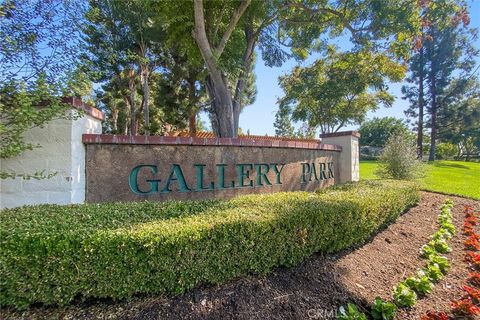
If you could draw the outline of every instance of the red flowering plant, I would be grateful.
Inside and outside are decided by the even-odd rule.
[[[474,215],[475,213],[473,207],[468,205],[465,205],[464,208],[464,213],[466,218],[467,218]]]
[[[464,223],[468,223],[472,225],[476,225],[478,221],[478,218],[474,215],[472,215],[468,217],[464,220]]]
[[[465,249],[469,250],[473,250],[477,251],[480,250],[480,244],[478,240],[478,235],[474,234],[470,236],[464,241],[464,243]]]
[[[471,223],[465,222],[464,221],[463,231],[465,235],[470,236],[475,234],[475,232],[473,228],[473,225]]]
[[[465,253],[464,260],[464,261],[470,264],[473,268],[479,270],[480,272],[480,253],[477,253],[473,251],[468,251]]]
[[[440,312],[428,311],[426,315],[422,315],[421,320],[449,320],[449,319],[448,315],[444,312]]]
[[[465,218],[463,227],[463,231],[465,235],[470,236],[475,235],[474,227],[478,222],[478,218],[474,211],[473,207],[471,206],[465,206],[464,210]]]
[[[473,234],[469,236],[469,238],[474,239],[476,239],[478,242],[480,239],[480,235],[475,233],[473,233]]]
[[[467,251],[465,254],[464,259],[465,262],[469,263],[473,263],[476,259],[477,254],[475,252],[471,251]]]
[[[464,234],[468,236],[464,242],[464,246],[467,251],[465,254],[464,261],[472,265],[476,268],[480,270],[480,253],[474,252],[480,250],[479,235],[475,233],[474,227],[478,222],[478,218],[471,206],[465,206],[464,211],[465,217],[463,229]],[[464,290],[468,293],[459,300],[453,300],[451,303],[452,312],[457,316],[464,317],[468,319],[480,315],[480,289],[468,286],[464,286]],[[480,288],[480,273],[474,272],[469,274],[468,281],[473,285]]]
[[[452,311],[455,315],[464,317],[468,318],[472,318],[476,315],[480,315],[480,308],[474,304],[474,303],[470,297],[466,298],[463,298],[459,300],[453,300],[451,303]]]
[[[473,272],[469,274],[468,279],[469,283],[477,287],[480,287],[480,273],[478,272]]]
[[[464,205],[464,212],[467,213],[473,213],[474,211],[474,210],[473,206],[469,205]]]
[[[477,305],[480,303],[480,289],[474,288],[468,286],[464,286],[464,289],[467,293],[466,297],[470,298],[472,301],[473,302]]]

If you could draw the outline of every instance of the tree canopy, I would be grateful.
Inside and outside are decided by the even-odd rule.
[[[41,126],[53,119],[64,116],[66,105],[62,103],[61,94],[65,92],[70,92],[75,86],[73,79],[70,75],[75,74],[75,69],[77,65],[80,40],[80,31],[78,27],[78,17],[74,12],[82,12],[82,5],[74,2],[66,1],[17,1],[7,0],[0,3],[0,36],[2,43],[0,50],[0,159],[17,156],[26,150],[30,150],[38,146],[24,141],[24,133],[31,128]],[[50,176],[40,172],[0,172],[0,179],[21,177],[25,179],[34,178],[44,178]],[[73,81],[64,81],[68,78]]]
[[[270,66],[280,66],[289,56],[304,60],[312,51],[325,50],[329,39],[339,37],[348,31],[355,47],[371,50],[386,50],[392,55],[402,56],[406,53],[408,45],[412,40],[419,25],[417,6],[407,1],[307,1],[277,0],[263,1],[255,0],[233,1],[210,1],[194,0],[193,3],[184,1],[171,3],[165,7],[177,14],[167,16],[164,22],[169,30],[167,34],[181,40],[183,47],[187,50],[200,52],[207,74],[204,80],[210,100],[214,127],[218,136],[235,136],[237,131],[242,98],[245,94],[246,81],[251,73],[255,49],[258,48],[266,64]],[[186,35],[193,32],[194,47]],[[193,8],[193,31],[191,28]],[[394,40],[387,38],[394,35]]]
[[[360,145],[364,146],[381,147],[385,146],[389,138],[393,135],[398,135],[407,136],[410,132],[409,128],[402,120],[392,117],[386,117],[384,118],[374,118],[370,120],[366,121],[361,125],[359,130],[360,136]]]
[[[363,50],[358,52],[338,52],[334,48],[330,48],[325,58],[317,60],[311,66],[294,68],[291,74],[279,78],[280,85],[285,92],[285,96],[278,101],[281,107],[291,109],[292,119],[296,121],[306,121],[310,127],[320,128],[321,133],[327,133],[336,132],[343,127],[350,124],[358,124],[363,121],[368,111],[375,110],[381,105],[390,106],[394,99],[387,91],[386,80],[395,81],[401,81],[405,72],[405,68],[391,59],[386,55]]]

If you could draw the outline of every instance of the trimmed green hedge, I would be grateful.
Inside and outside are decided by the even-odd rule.
[[[370,181],[336,187],[315,193],[297,192],[244,196],[229,200],[187,202],[90,204],[65,206],[43,205],[0,211],[0,305],[24,308],[33,303],[65,305],[75,298],[98,297],[125,298],[137,293],[179,293],[204,283],[221,283],[233,278],[250,273],[266,273],[278,266],[293,266],[314,252],[334,252],[364,242],[381,227],[395,220],[403,211],[417,203],[419,196],[415,185],[406,182],[384,181]]]

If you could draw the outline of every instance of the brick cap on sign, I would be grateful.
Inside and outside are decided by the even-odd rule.
[[[241,138],[210,138],[188,137],[156,136],[139,136],[117,135],[87,134],[82,134],[82,142],[85,144],[119,144],[142,145],[182,145],[205,146],[230,146],[253,147],[283,148],[302,149],[309,149],[341,152],[342,147],[334,144],[325,144],[318,140],[304,140],[292,140],[288,141],[279,139],[272,138],[268,140],[263,139]]]
[[[103,112],[96,108],[83,102],[82,99],[75,97],[64,97],[61,102],[72,105],[75,108],[82,111],[96,119],[103,121],[105,120],[105,115]]]
[[[337,137],[344,136],[353,136],[359,138],[360,138],[360,133],[357,131],[342,131],[344,132],[340,132],[321,134],[320,137],[321,138]]]

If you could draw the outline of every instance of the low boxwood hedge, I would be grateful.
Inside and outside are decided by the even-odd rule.
[[[0,211],[0,305],[24,308],[33,303],[65,305],[75,298],[101,297],[124,298],[137,293],[179,293],[204,283],[221,283],[233,278],[250,273],[266,273],[278,266],[293,266],[314,252],[333,252],[364,242],[381,227],[396,219],[405,209],[415,204],[420,199],[415,185],[406,182],[384,181],[372,181],[335,187],[315,193],[297,192],[242,196],[229,200],[154,203],[150,202],[72,205],[68,206],[42,205]]]

